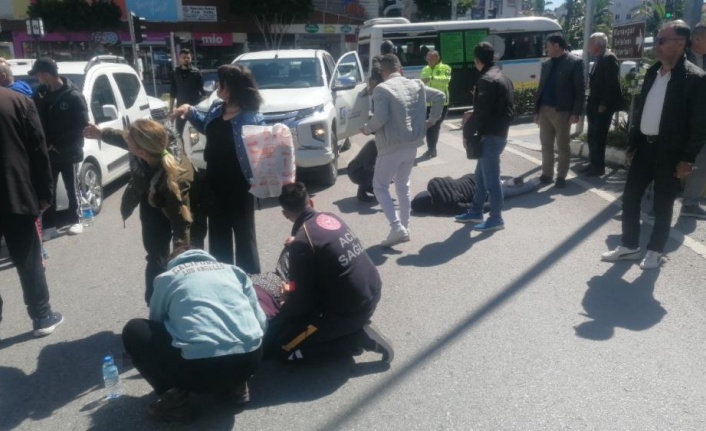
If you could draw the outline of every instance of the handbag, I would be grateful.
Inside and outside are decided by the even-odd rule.
[[[482,155],[482,137],[479,135],[474,135],[467,141],[465,146],[466,148],[466,154],[468,159],[479,159]]]

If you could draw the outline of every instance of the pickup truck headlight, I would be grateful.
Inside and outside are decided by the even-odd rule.
[[[295,118],[295,121],[303,119],[312,115],[317,112],[323,112],[324,108],[324,104],[323,104],[310,108],[308,108],[299,110]]]
[[[324,123],[317,123],[311,125],[311,133],[313,138],[319,141],[323,142],[325,141],[326,131],[326,127]]]

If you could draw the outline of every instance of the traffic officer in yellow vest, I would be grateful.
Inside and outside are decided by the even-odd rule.
[[[427,129],[426,138],[428,151],[423,155],[428,158],[432,158],[437,156],[437,152],[436,148],[441,125],[448,111],[449,95],[448,89],[451,78],[451,67],[441,62],[439,53],[435,50],[429,50],[426,57],[428,65],[422,69],[420,78],[429,87],[442,91],[446,95],[445,103],[441,117],[434,125]],[[427,110],[428,117],[431,107],[428,103]]]

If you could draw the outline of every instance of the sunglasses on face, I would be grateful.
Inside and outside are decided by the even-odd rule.
[[[654,42],[660,45],[662,45],[666,43],[667,41],[678,40],[686,40],[683,38],[672,38],[658,37],[654,39]]]

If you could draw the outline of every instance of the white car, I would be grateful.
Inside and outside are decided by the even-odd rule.
[[[233,63],[247,66],[253,73],[264,101],[260,111],[267,124],[282,123],[290,127],[295,142],[297,174],[314,173],[317,181],[327,185],[334,185],[338,174],[338,156],[348,138],[358,133],[368,119],[369,105],[366,79],[357,53],[353,51],[344,54],[336,63],[331,55],[324,50],[294,49],[245,53],[235,59]],[[185,142],[191,144],[189,154],[197,168],[206,169],[203,157],[205,138],[192,127],[185,127]],[[217,97],[215,93],[195,108],[206,113]]]
[[[166,103],[158,99],[149,100],[138,74],[122,57],[110,56],[97,56],[87,62],[57,62],[59,76],[69,79],[83,92],[88,105],[90,122],[99,126],[126,130],[134,120],[151,117],[151,111],[167,111]],[[101,211],[103,200],[103,187],[124,175],[129,171],[127,151],[97,140],[85,139],[83,148],[84,158],[79,170],[79,182],[81,191],[90,203],[95,214]],[[25,81],[36,90],[39,84],[35,78],[28,75],[34,60],[13,60],[11,64],[15,79]],[[57,188],[57,210],[69,207],[63,182],[59,181]]]

